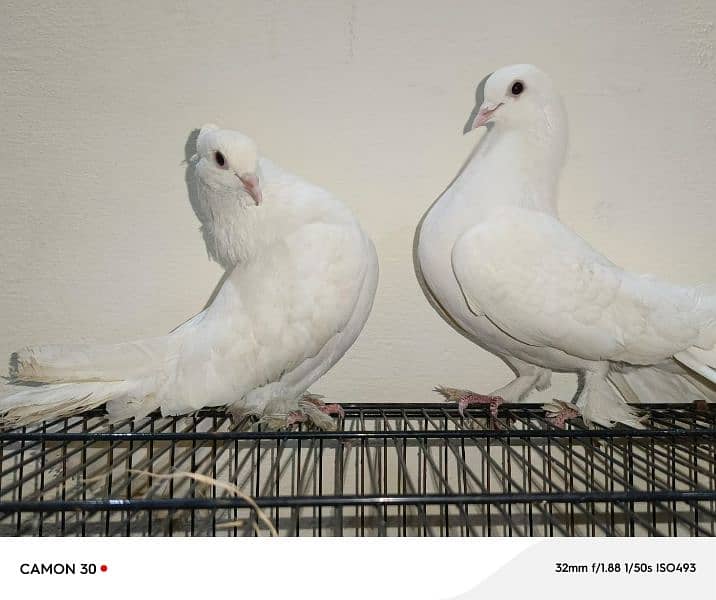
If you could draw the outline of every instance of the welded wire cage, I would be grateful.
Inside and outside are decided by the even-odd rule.
[[[32,427],[0,432],[0,535],[145,536],[250,536],[274,533],[291,536],[401,536],[458,535],[483,536],[645,536],[660,535],[713,536],[716,532],[716,412],[710,407],[687,405],[650,405],[645,429],[588,429],[578,420],[561,431],[548,423],[538,405],[503,405],[496,420],[486,410],[471,408],[463,419],[454,406],[443,404],[351,404],[333,432],[299,430],[272,432],[233,423],[224,411],[202,411],[190,417],[158,418],[108,424],[100,411]]]

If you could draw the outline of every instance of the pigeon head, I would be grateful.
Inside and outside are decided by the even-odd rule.
[[[262,197],[258,169],[258,150],[254,141],[245,135],[237,131],[221,129],[213,124],[207,124],[201,127],[197,140],[196,173],[203,183],[211,188],[237,192],[240,198],[245,199],[247,205],[261,205]]]
[[[564,117],[564,111],[561,99],[550,78],[535,66],[527,64],[519,64],[501,68],[490,75],[485,82],[484,91],[484,100],[472,123],[471,130],[492,122],[497,126],[508,128],[538,128],[542,125],[550,129],[554,128],[558,121]]]

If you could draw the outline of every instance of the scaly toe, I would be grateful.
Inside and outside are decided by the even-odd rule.
[[[478,404],[488,405],[490,413],[493,418],[497,418],[499,406],[504,403],[504,399],[499,396],[492,396],[479,394],[471,392],[458,400],[458,408],[461,416],[464,416],[464,410],[472,404]]]
[[[446,401],[457,403],[459,414],[464,418],[465,416],[464,411],[472,404],[484,404],[489,405],[490,414],[493,418],[497,417],[499,406],[504,403],[504,399],[500,396],[479,394],[472,391],[442,386],[437,386],[433,390],[444,397]]]
[[[289,412],[286,421],[286,428],[290,428],[294,426],[305,422],[308,420],[308,416],[305,412],[298,410]]]
[[[443,386],[437,386],[433,388],[433,391],[443,396],[444,399],[448,402],[454,402],[459,403],[462,398],[473,393],[471,391]]]
[[[551,403],[543,405],[543,408],[547,414],[545,416],[546,420],[556,428],[564,429],[567,421],[577,418],[581,416],[579,409],[573,404],[554,399]]]
[[[301,398],[302,402],[310,404],[323,413],[327,415],[335,414],[343,417],[345,413],[341,405],[336,403],[326,404],[323,400],[324,396],[307,392]]]
[[[325,404],[318,407],[321,412],[329,415],[334,414],[338,415],[341,417],[345,417],[345,412],[341,405],[336,403],[331,404]]]

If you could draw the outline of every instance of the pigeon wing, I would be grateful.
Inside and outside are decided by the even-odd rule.
[[[456,242],[452,251],[453,270],[471,310],[477,314],[484,314],[507,334],[527,344],[561,350],[571,355],[590,360],[622,361],[634,364],[651,364],[662,360],[698,342],[705,315],[697,293],[692,290],[660,282],[651,277],[634,275],[613,264],[555,218],[544,213],[516,208],[502,208],[485,221],[467,230]]]

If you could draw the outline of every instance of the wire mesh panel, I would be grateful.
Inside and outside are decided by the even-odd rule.
[[[47,535],[236,536],[254,535],[435,536],[595,536],[714,535],[716,531],[716,412],[691,405],[650,405],[646,429],[588,429],[579,421],[562,430],[550,426],[538,405],[503,405],[496,420],[486,410],[470,409],[464,418],[449,404],[348,404],[335,432],[246,430],[221,411],[203,411],[191,417],[145,419],[108,425],[101,412],[0,433],[0,535]]]

